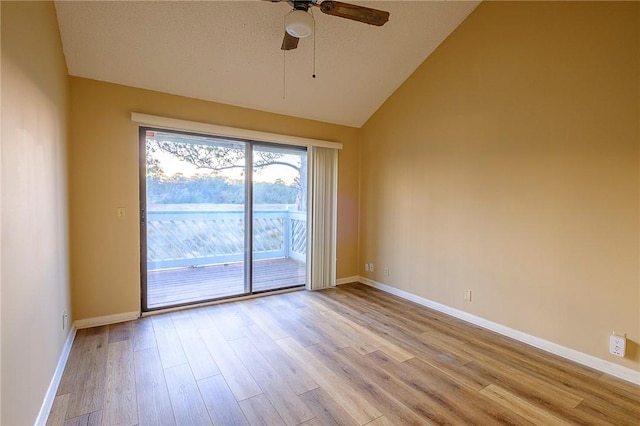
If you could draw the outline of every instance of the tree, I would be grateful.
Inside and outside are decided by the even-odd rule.
[[[245,168],[245,151],[230,144],[224,144],[216,145],[192,143],[191,139],[187,141],[178,135],[172,136],[164,134],[161,139],[147,139],[147,166],[151,165],[161,171],[158,161],[153,159],[153,153],[159,150],[170,154],[200,169],[210,170],[216,173],[230,169]],[[259,150],[253,150],[253,169],[256,171],[270,165],[279,165],[292,168],[297,172],[297,176],[294,180],[294,185],[297,189],[296,206],[298,210],[306,211],[307,199],[307,161],[306,156],[302,156],[299,164],[295,165],[285,161],[281,161],[283,154],[275,152]]]

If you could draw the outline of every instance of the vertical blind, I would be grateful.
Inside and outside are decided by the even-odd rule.
[[[310,147],[310,154],[310,222],[311,226],[310,233],[309,249],[310,257],[308,263],[308,278],[307,289],[314,290],[336,286],[336,247],[337,213],[337,173],[338,157],[336,148]]]

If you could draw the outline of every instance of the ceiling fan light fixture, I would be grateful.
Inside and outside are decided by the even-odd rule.
[[[292,36],[298,38],[304,38],[310,36],[313,32],[314,20],[311,14],[304,10],[296,9],[288,13],[285,17],[285,28],[287,33]]]

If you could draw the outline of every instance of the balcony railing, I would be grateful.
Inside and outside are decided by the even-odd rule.
[[[245,239],[244,212],[239,211],[150,211],[147,215],[147,267],[149,271],[168,268],[189,267],[236,262],[244,260]],[[253,259],[289,258],[304,261],[306,257],[306,212],[280,210],[254,211],[253,226]]]

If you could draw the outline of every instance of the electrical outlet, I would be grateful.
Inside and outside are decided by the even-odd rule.
[[[389,276],[389,269],[390,268],[386,267],[384,269],[384,276]]]
[[[470,289],[465,289],[464,292],[464,300],[469,301],[471,301],[472,293]]]
[[[366,272],[369,272],[369,264],[367,263],[366,262],[364,268]]]
[[[65,330],[68,322],[68,314],[66,310],[64,310],[62,316],[62,330]]]
[[[370,272],[374,272],[374,265],[375,264],[371,263],[370,262],[369,267]]]
[[[117,216],[118,218],[122,218],[125,217],[126,213],[126,209],[123,207],[118,207],[117,210]]]
[[[626,334],[622,335],[615,334],[614,331],[610,337],[609,352],[614,355],[620,357],[624,357],[626,349]]]

